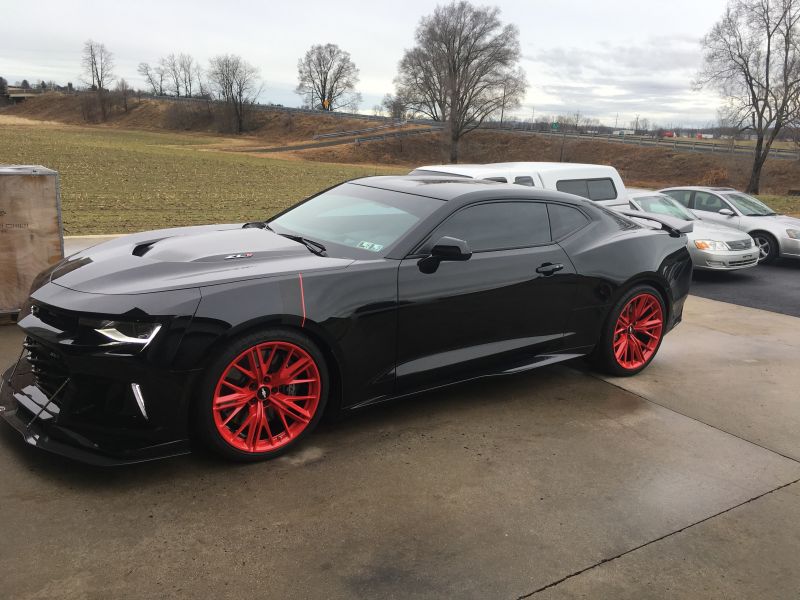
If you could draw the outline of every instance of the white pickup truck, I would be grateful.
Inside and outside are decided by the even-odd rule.
[[[543,162],[511,162],[507,163],[434,165],[417,167],[409,175],[446,175],[490,180],[564,192],[590,199],[604,205],[614,205],[628,202],[627,194],[623,181],[615,168],[607,165]]]

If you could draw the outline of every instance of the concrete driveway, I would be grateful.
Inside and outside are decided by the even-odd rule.
[[[8,598],[604,598],[796,598],[800,592],[797,558],[800,539],[800,445],[795,438],[800,416],[797,394],[800,319],[693,297],[687,303],[685,322],[667,338],[654,364],[637,378],[604,381],[589,373],[580,362],[508,378],[483,381],[365,411],[342,422],[323,426],[300,451],[273,462],[246,466],[228,464],[202,454],[115,470],[96,470],[30,449],[9,427],[0,428],[3,591]],[[6,365],[18,354],[20,336],[13,327],[0,328],[0,363]]]

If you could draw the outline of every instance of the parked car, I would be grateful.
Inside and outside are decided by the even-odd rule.
[[[627,197],[624,184],[618,172],[613,166],[601,165],[543,162],[510,162],[505,163],[433,165],[420,167],[412,171],[410,175],[446,175],[489,180],[504,183],[511,183],[525,186],[559,191],[576,195],[606,205]]]
[[[687,186],[666,188],[660,191],[672,197],[685,207],[691,209],[700,219],[730,227],[746,232],[752,236],[759,249],[759,262],[768,263],[779,257],[800,258],[800,219],[778,214],[767,205],[756,198],[732,188],[716,187]]]
[[[39,275],[18,324],[27,336],[20,361],[2,376],[0,414],[32,445],[97,464],[118,464],[187,452],[192,436],[230,459],[253,460],[274,457],[295,446],[316,426],[325,410],[350,410],[476,377],[517,373],[586,354],[612,375],[634,375],[651,363],[665,335],[680,321],[691,278],[691,261],[684,236],[664,218],[664,230],[648,229],[613,211],[571,195],[455,177],[368,177],[329,188],[265,222],[176,228],[128,235],[72,255]]]
[[[702,270],[735,270],[754,267],[758,264],[759,253],[752,237],[736,229],[703,221],[668,195],[649,190],[628,188],[628,202],[620,205],[625,208],[630,208],[651,215],[665,215],[694,223],[693,230],[687,233],[687,246],[691,255],[694,268]]]

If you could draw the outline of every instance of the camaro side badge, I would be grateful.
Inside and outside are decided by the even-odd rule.
[[[253,256],[253,253],[249,252],[250,253],[244,253],[232,254],[225,257],[226,260],[233,259],[249,258]]]

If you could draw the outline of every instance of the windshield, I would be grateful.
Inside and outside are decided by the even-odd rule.
[[[675,200],[663,194],[653,194],[655,195],[633,197],[633,201],[639,205],[643,211],[658,214],[666,215],[689,221],[698,220],[695,216]]]
[[[442,205],[442,201],[425,197],[347,183],[324,192],[293,208],[268,223],[278,233],[297,235],[325,245],[331,255],[341,254],[358,258],[367,258],[384,255],[387,249],[409,231],[420,221]]]
[[[772,209],[757,199],[744,193],[737,192],[735,193],[726,193],[722,195],[730,202],[745,216],[767,216],[776,214]]]

